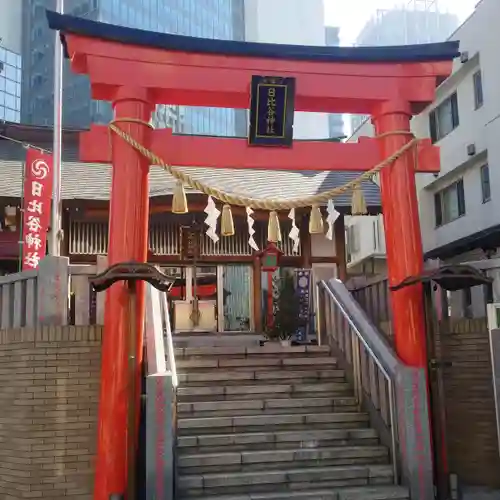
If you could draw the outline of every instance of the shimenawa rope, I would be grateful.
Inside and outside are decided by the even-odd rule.
[[[364,172],[354,179],[343,185],[310,196],[285,200],[277,199],[260,199],[229,193],[223,190],[208,185],[196,179],[178,168],[168,164],[161,158],[138,142],[129,134],[115,124],[120,123],[141,124],[153,129],[151,124],[142,120],[131,118],[119,118],[112,121],[109,125],[109,129],[137,151],[150,160],[152,165],[160,166],[181,183],[216,199],[225,204],[265,210],[269,211],[288,210],[295,208],[313,207],[326,203],[331,199],[339,195],[358,189],[363,181],[370,180],[385,167],[391,164],[398,159],[417,144],[419,140],[407,131],[397,131],[380,134],[378,138],[395,135],[411,135],[412,139],[397,151],[368,171]]]

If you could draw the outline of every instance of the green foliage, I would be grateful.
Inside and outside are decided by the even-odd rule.
[[[270,340],[289,340],[296,332],[299,326],[299,311],[300,305],[299,298],[295,291],[294,280],[293,276],[288,274],[280,279],[280,285],[274,318],[274,323],[267,330],[266,334]]]

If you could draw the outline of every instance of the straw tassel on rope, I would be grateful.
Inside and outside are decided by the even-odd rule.
[[[187,197],[185,192],[183,183],[179,180],[176,184],[173,194],[172,205],[172,213],[177,214],[184,214],[188,213]]]
[[[274,243],[281,242],[281,232],[279,219],[277,211],[271,211],[269,215],[268,232],[268,241]]]
[[[233,218],[231,210],[231,206],[229,204],[225,204],[223,207],[221,219],[221,235],[225,237],[232,236],[235,234],[235,230]]]
[[[367,207],[363,191],[361,184],[357,184],[353,189],[352,193],[351,210],[351,215],[363,215],[367,214]]]
[[[324,231],[323,223],[323,219],[320,207],[317,205],[313,205],[311,209],[310,217],[309,222],[309,230],[310,234],[322,234]]]

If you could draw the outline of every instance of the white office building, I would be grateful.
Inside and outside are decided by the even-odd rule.
[[[496,47],[500,44],[500,32],[488,29],[493,19],[500,19],[500,2],[496,0],[482,0],[469,18],[449,39],[460,40],[462,57],[454,62],[453,73],[437,90],[437,99],[431,106],[413,120],[412,127],[417,137],[429,137],[440,147],[441,171],[439,175],[417,173],[417,183],[421,226],[425,258],[443,263],[465,263],[497,256],[500,245],[500,131],[500,71]],[[373,244],[373,238],[365,228],[368,220],[354,217],[348,223],[348,234],[354,244],[350,265],[353,270],[362,269],[366,261],[380,255]],[[479,288],[453,294],[452,306],[456,315],[471,315],[484,316],[484,290]],[[356,141],[358,136],[374,134],[371,125],[367,122],[351,140]]]
[[[392,9],[377,9],[375,13],[362,29],[356,40],[356,46],[376,46],[401,45],[431,43],[444,41],[458,26],[459,22],[458,17],[440,10],[439,0],[408,0],[404,3],[396,4]],[[356,131],[368,117],[361,115],[351,115],[351,131]]]
[[[325,28],[323,0],[245,0],[245,41],[256,42],[321,46],[325,46]],[[294,123],[294,137],[300,139],[314,139],[327,138],[329,134],[329,119],[327,114],[313,113],[296,113]]]

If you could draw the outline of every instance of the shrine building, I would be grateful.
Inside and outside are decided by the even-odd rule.
[[[249,243],[247,215],[243,208],[233,207],[235,236],[221,236],[216,244],[205,233],[207,227],[204,223],[207,197],[187,189],[188,214],[171,214],[172,198],[176,180],[159,168],[152,168],[150,172],[150,201],[149,262],[158,265],[177,281],[170,295],[173,302],[173,323],[175,331],[261,332],[265,323],[268,292],[272,282],[268,273],[262,270],[261,252],[267,247],[268,212],[254,211],[254,238],[259,251],[252,249]],[[79,130],[64,130],[63,137],[62,191],[63,212],[62,225],[63,231],[62,254],[68,256],[72,264],[95,264],[98,256],[107,254],[108,238],[108,212],[111,182],[111,166],[78,162]],[[49,150],[52,146],[52,128],[5,123],[0,126],[0,135],[10,138],[0,140],[0,273],[5,274],[18,272],[20,259],[20,232],[25,144]],[[296,224],[301,226],[300,243],[296,252],[289,235],[292,225],[287,212],[279,212],[282,240],[278,246],[283,253],[274,277],[300,269],[312,269],[311,283],[337,276],[345,280],[346,267],[344,216],[351,211],[351,194],[347,193],[334,199],[335,207],[340,214],[335,223],[332,241],[323,234],[310,234],[307,229],[309,211],[296,211]],[[359,172],[277,171],[186,167],[195,178],[207,181],[225,190],[257,198],[294,198],[310,196],[341,185],[358,176]],[[187,255],[181,228],[197,227],[200,232],[198,255],[195,262]],[[381,200],[378,186],[368,180],[362,185],[369,214],[380,213]],[[199,325],[193,326],[189,318],[190,306],[196,292],[201,314]]]

